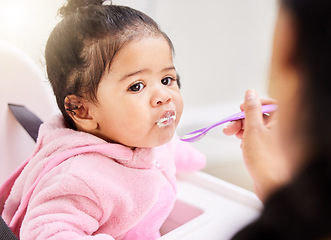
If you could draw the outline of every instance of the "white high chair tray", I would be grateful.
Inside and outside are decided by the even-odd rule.
[[[178,182],[178,194],[176,203],[173,210],[161,230],[162,237],[159,239],[166,240],[199,240],[203,239],[212,240],[224,240],[229,239],[238,231],[257,217],[263,205],[253,193],[212,176],[202,172],[193,173],[181,174],[177,176]]]

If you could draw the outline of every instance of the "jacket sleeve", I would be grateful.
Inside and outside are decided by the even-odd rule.
[[[40,186],[36,188],[34,193],[31,198],[27,211],[20,230],[20,239],[24,240],[41,239],[49,239],[53,240],[58,239],[104,240],[113,240],[114,238],[106,234],[94,234],[101,226],[107,214],[109,216],[110,212],[106,213],[102,207],[105,202],[100,202],[100,199],[86,182],[81,178],[72,174],[63,173],[52,177],[44,181],[40,182]]]
[[[204,168],[206,164],[206,159],[205,155],[193,147],[188,143],[184,142],[179,139],[176,135],[172,141],[175,157],[175,161],[176,169],[177,173],[182,172],[188,172],[200,170]]]

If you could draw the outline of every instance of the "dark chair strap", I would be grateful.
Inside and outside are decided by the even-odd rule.
[[[3,240],[18,240],[17,238],[11,230],[4,221],[2,217],[0,215],[0,239]]]
[[[35,114],[30,111],[24,106],[22,105],[12,104],[8,103],[9,108],[17,120],[23,127],[27,132],[33,139],[35,141],[37,140],[39,128],[42,123],[42,122]]]

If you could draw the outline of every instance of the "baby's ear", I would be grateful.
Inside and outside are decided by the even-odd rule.
[[[75,123],[77,127],[78,130],[82,130],[88,132],[90,132],[94,130],[98,127],[98,124],[90,113],[89,104],[80,97],[75,95],[69,95],[65,97],[64,103],[65,109],[67,113],[72,119]]]

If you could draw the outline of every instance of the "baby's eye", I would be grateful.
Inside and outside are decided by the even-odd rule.
[[[172,85],[173,82],[177,80],[176,79],[171,77],[166,77],[162,79],[161,82],[163,85],[167,85],[168,86]]]
[[[137,92],[141,91],[145,86],[144,83],[140,82],[136,83],[132,85],[128,88],[128,91]]]

